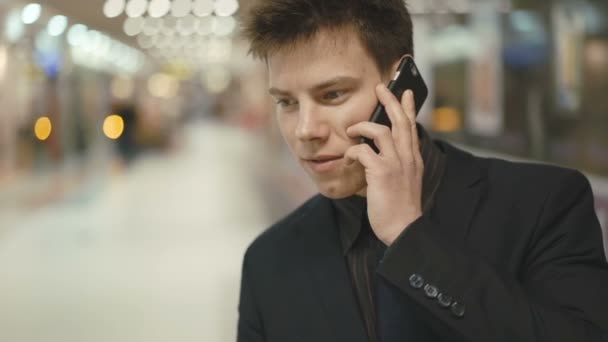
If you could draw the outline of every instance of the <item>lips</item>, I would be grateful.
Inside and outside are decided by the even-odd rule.
[[[325,173],[329,172],[333,170],[337,167],[339,162],[343,159],[343,156],[333,155],[320,155],[312,158],[303,159],[308,167],[314,172],[319,173]]]
[[[334,161],[342,158],[342,156],[318,156],[313,158],[307,159],[306,160],[310,162],[315,162],[320,163]]]

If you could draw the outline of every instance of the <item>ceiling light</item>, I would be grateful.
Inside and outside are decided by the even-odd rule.
[[[47,30],[50,36],[58,36],[64,33],[67,27],[68,23],[67,17],[66,17],[62,15],[56,15],[50,19],[48,25]]]
[[[138,35],[137,37],[137,41],[140,47],[144,48],[145,49],[149,49],[155,46],[157,39],[158,41],[158,36]]]
[[[178,19],[176,27],[177,31],[182,35],[192,35],[196,30],[197,20],[194,16],[190,15]]]
[[[109,18],[112,18],[120,16],[125,9],[125,0],[107,0],[104,5],[103,10],[104,15]]]
[[[125,11],[128,17],[139,17],[143,16],[147,9],[148,4],[146,0],[130,0],[127,5]]]
[[[85,40],[88,29],[85,25],[79,24],[74,24],[69,30],[67,35],[68,43],[73,46],[78,46]]]
[[[28,24],[32,24],[37,21],[40,17],[42,8],[41,9],[41,5],[36,3],[32,3],[25,6],[21,14],[21,16],[23,23]]]
[[[213,16],[209,16],[201,18],[200,17],[197,27],[197,33],[204,36],[209,35],[214,32],[217,25],[217,17]]]
[[[203,17],[208,16],[212,14],[214,10],[214,1],[212,0],[195,0],[193,4],[193,8],[192,11],[196,16]]]
[[[145,35],[149,35],[149,36],[158,34],[160,31],[163,25],[163,21],[159,18],[148,17],[144,19],[143,26],[143,31],[142,31]]]
[[[123,27],[124,32],[129,36],[135,36],[142,32],[143,27],[144,23],[144,19],[141,17],[130,17],[125,20]]]
[[[214,31],[216,35],[221,36],[227,36],[233,33],[236,27],[236,20],[231,16],[227,17],[218,17],[217,20],[217,24],[215,25],[215,29]]]
[[[237,11],[239,7],[237,0],[216,0],[214,7],[215,14],[218,16],[230,16],[234,15]]]
[[[24,33],[25,29],[24,24],[21,18],[21,13],[17,10],[12,10],[8,16],[5,23],[5,35],[9,42],[16,42],[21,39]]]
[[[176,17],[183,17],[187,15],[191,12],[192,8],[192,0],[173,0],[171,8],[171,14]]]
[[[171,8],[171,2],[168,0],[152,0],[149,5],[148,10],[149,16],[155,18],[159,18],[164,16],[168,14]]]
[[[176,18],[172,16],[168,16],[161,19],[163,20],[163,24],[161,30],[162,33],[166,35],[171,35],[175,33],[177,22],[177,18]]]

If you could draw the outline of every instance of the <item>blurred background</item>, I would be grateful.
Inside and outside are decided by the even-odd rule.
[[[274,105],[267,94],[265,67],[247,56],[247,44],[239,36],[239,20],[254,0],[46,0],[38,3],[10,0],[0,0],[0,340],[20,342],[235,341],[241,256],[255,236],[316,192],[283,144],[274,121]],[[549,163],[580,169],[590,178],[596,197],[597,212],[604,228],[608,226],[608,3],[603,0],[477,0],[410,0],[409,5],[414,17],[417,61],[432,91],[419,119],[434,135],[480,155]]]

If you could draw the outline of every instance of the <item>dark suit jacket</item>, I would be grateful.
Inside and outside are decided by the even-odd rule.
[[[432,212],[413,223],[389,249],[378,269],[379,274],[397,288],[401,305],[413,311],[433,332],[436,341],[540,341],[545,342],[568,341],[607,341],[608,317],[608,268],[602,246],[601,230],[595,213],[590,185],[580,172],[550,166],[516,163],[475,157],[446,143],[436,142],[448,157],[446,171]],[[237,342],[331,342],[365,342],[367,338],[340,245],[332,204],[328,198],[316,196],[256,239],[247,250],[243,265]],[[465,306],[464,316],[460,318],[411,284],[411,276],[415,274]]]

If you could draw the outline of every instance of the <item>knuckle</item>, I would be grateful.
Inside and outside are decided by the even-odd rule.
[[[379,135],[384,136],[392,135],[392,132],[390,128],[384,125],[379,128]]]

